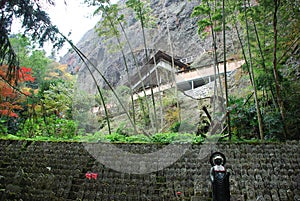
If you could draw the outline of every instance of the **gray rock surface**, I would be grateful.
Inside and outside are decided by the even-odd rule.
[[[191,15],[194,7],[200,4],[200,0],[183,1],[185,0],[151,0],[151,7],[153,11],[152,15],[156,22],[154,27],[146,29],[147,46],[149,49],[162,50],[172,55],[176,58],[185,58],[193,56],[195,58],[212,49],[211,44],[211,36],[204,40],[200,38],[197,32],[197,22],[198,18],[192,18]],[[108,48],[108,44],[116,43],[115,39],[105,41],[104,37],[99,37],[97,33],[93,30],[89,30],[81,39],[77,46],[91,61],[97,68],[108,80],[114,86],[124,83],[121,79],[125,72],[125,66],[120,52],[116,52],[112,53]],[[96,90],[96,86],[87,68],[83,63],[75,52],[72,50],[61,59],[60,63],[67,63],[69,66],[69,71],[73,72],[78,71],[78,82],[81,88],[86,91],[94,93]],[[145,64],[145,59],[141,27],[139,21],[135,20],[132,12],[128,9],[124,9],[125,16],[127,23],[126,31],[135,54],[140,65]],[[136,69],[128,45],[125,43],[124,49],[130,73],[133,73]],[[100,75],[90,66],[91,70],[100,86],[107,87]],[[232,34],[228,34],[228,41],[230,39]],[[209,59],[205,62],[210,63]],[[122,40],[125,42],[123,35]]]

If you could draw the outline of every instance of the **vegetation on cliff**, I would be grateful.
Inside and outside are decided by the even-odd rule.
[[[188,17],[197,20],[200,40],[211,40],[211,60],[215,69],[214,89],[211,101],[203,104],[203,100],[194,100],[193,104],[184,96],[180,96],[176,86],[165,93],[155,93],[152,85],[144,86],[142,81],[142,90],[145,94],[135,99],[132,87],[115,86],[99,68],[96,63],[88,57],[65,37],[61,38],[57,29],[52,26],[46,14],[37,1],[1,2],[2,19],[1,32],[3,36],[1,40],[0,95],[0,123],[1,135],[5,137],[17,136],[18,138],[94,140],[132,142],[145,142],[150,141],[159,142],[186,139],[198,142],[215,134],[219,137],[233,139],[246,139],[275,140],[299,139],[300,110],[298,105],[300,98],[299,34],[299,1],[291,2],[286,0],[240,1],[222,0],[224,1],[203,0]],[[147,35],[154,29],[153,23],[162,24],[157,17],[154,4],[165,6],[172,1],[155,1],[151,2],[130,0],[124,4],[113,4],[109,1],[86,1],[87,4],[100,6],[94,14],[103,14],[96,30],[103,40],[105,39],[113,51],[110,55],[120,55],[118,66],[126,71],[126,79],[130,84],[130,73],[134,68],[141,79],[140,68],[149,61],[151,50],[156,48],[154,44],[147,40]],[[83,81],[75,83],[76,76],[66,73],[68,65],[60,65],[47,58],[43,51],[36,50],[34,45],[37,41],[40,45],[48,39],[60,45],[64,38],[70,43],[85,65],[90,77],[84,77],[94,81],[96,94],[79,86]],[[225,71],[224,76],[219,73],[220,65],[227,58],[236,58],[245,60],[242,70],[230,76],[226,72],[226,61],[224,67]],[[140,31],[143,39],[139,45],[144,52],[145,60],[134,51],[132,43],[129,39],[128,32],[133,27]],[[11,15],[22,17],[25,34],[33,32],[32,37],[10,34]],[[167,40],[164,44],[172,56],[174,56],[170,23],[167,22],[165,35]],[[25,12],[34,9],[36,19],[29,19]],[[237,37],[235,41],[228,39],[227,34]],[[146,96],[146,87],[150,89],[150,95]],[[102,80],[106,83],[106,89],[101,85]],[[36,26],[42,22],[42,26],[35,30]],[[132,22],[134,18],[139,24]],[[124,50],[129,48],[129,54]],[[129,61],[135,65],[129,66]],[[169,81],[174,84],[175,79]],[[204,111],[204,115],[198,115]]]

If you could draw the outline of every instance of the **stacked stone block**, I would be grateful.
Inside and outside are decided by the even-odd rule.
[[[209,179],[209,155],[202,155],[203,150],[209,147],[202,145],[191,145],[187,151],[174,163],[163,169],[153,172],[138,174],[131,174],[113,170],[95,159],[82,143],[61,143],[22,141],[12,141],[0,140],[0,200],[109,200],[136,201],[145,200],[158,201],[165,200],[169,201],[176,200],[195,200],[207,201],[211,200],[211,185]],[[230,183],[232,201],[300,201],[300,195],[300,161],[299,142],[294,141],[283,143],[266,143],[252,144],[242,143],[238,144],[222,143],[210,146],[210,152],[217,151],[223,152],[227,158],[226,168],[231,172]],[[166,145],[154,144],[114,144],[120,149],[126,152],[143,154],[158,151]],[[170,151],[159,157],[154,165],[159,166],[175,154]],[[88,172],[94,172],[98,173],[97,179],[87,179],[84,174]],[[112,156],[107,155],[107,160],[115,160]],[[185,146],[179,143],[172,146]],[[121,166],[120,161],[113,161]]]

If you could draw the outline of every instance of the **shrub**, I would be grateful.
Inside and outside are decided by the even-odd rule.
[[[108,140],[110,141],[108,142],[125,142],[126,140],[126,136],[123,135],[118,133],[111,133],[113,134],[106,135],[105,139],[106,138]]]
[[[6,124],[6,120],[2,119],[0,121],[0,134],[2,135],[6,135],[8,132],[7,126],[4,124]]]
[[[152,136],[151,137],[151,142],[158,143],[169,143],[173,142],[175,137],[178,134],[174,133],[158,133]]]
[[[49,137],[62,138],[70,139],[73,138],[76,134],[77,124],[75,121],[66,119],[59,118],[53,115],[54,116],[46,117],[45,119],[41,118],[33,119],[27,119],[23,125],[22,129],[18,131],[18,136],[29,138],[40,136],[46,137],[51,138]]]
[[[164,144],[181,142],[186,143],[186,142],[193,143],[202,143],[204,140],[205,139],[201,136],[196,136],[196,134],[184,133],[158,133],[152,136],[151,137],[151,142],[156,143],[162,143]]]
[[[184,133],[176,133],[178,134],[174,136],[173,141],[174,142],[194,142],[194,140],[196,136],[194,134]]]
[[[242,137],[248,138],[257,137],[258,135],[258,125],[256,113],[256,109],[254,104],[246,104],[244,103],[245,99],[243,98],[236,98],[230,97],[230,105],[233,105],[233,108],[231,112],[231,123],[235,136],[236,134],[238,138],[244,138]],[[252,135],[255,134],[255,136]]]
[[[171,125],[169,130],[172,132],[178,132],[181,124],[180,122],[176,122]]]
[[[175,107],[177,105],[177,101],[175,96],[171,95],[163,97],[162,101],[163,105],[163,107]]]
[[[127,137],[126,138],[126,142],[133,143],[146,143],[151,142],[150,138],[142,134],[138,135],[134,135]]]
[[[270,139],[283,139],[283,125],[281,119],[280,113],[275,111],[271,111],[273,110],[269,111],[265,111],[263,118],[265,129],[265,139],[269,140]]]
[[[171,131],[169,132],[182,133],[186,133],[186,132],[190,133],[194,133],[196,131],[197,127],[196,125],[193,125],[185,121],[181,122],[176,122],[172,124],[169,130]]]

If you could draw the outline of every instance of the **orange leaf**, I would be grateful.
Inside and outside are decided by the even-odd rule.
[[[19,116],[15,113],[9,110],[0,110],[0,114],[6,116],[18,118]]]

